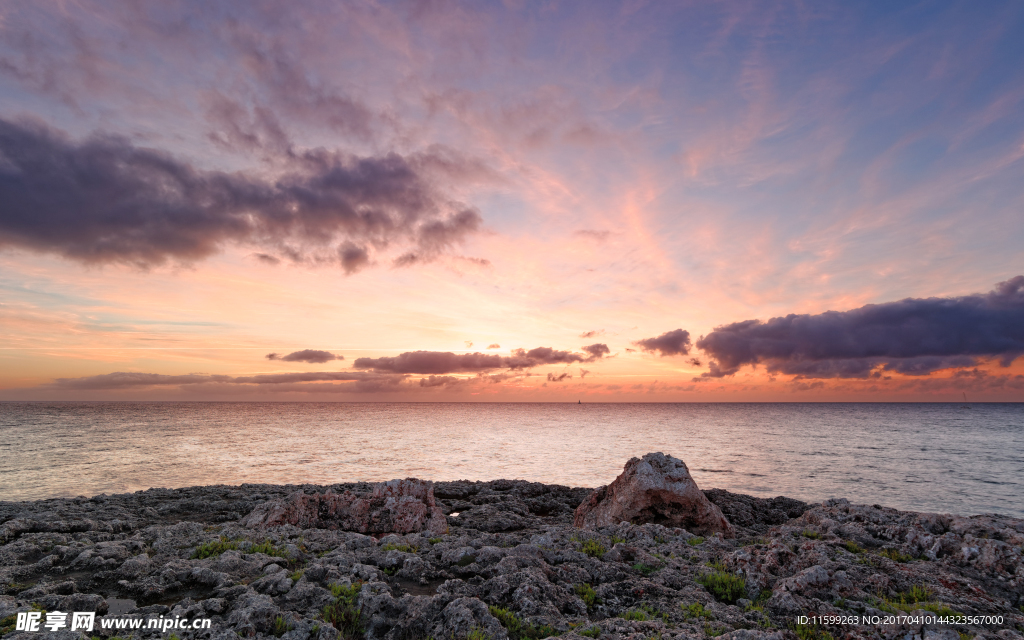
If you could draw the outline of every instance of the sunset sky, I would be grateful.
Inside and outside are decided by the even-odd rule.
[[[0,400],[60,399],[590,402],[837,401],[1024,401],[1024,3],[542,1],[156,2],[14,0],[0,4]]]

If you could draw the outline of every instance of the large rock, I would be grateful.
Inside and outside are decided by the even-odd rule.
[[[721,533],[727,537],[734,537],[734,530],[719,508],[709,501],[696,485],[683,461],[658,452],[647,454],[641,458],[632,458],[626,463],[623,473],[609,485],[596,489],[575,511],[574,525],[579,528],[595,528],[627,521],[636,524],[653,523],[684,528],[692,532],[703,534]]]
[[[412,478],[376,484],[370,496],[360,496],[351,492],[335,493],[329,490],[322,494],[308,494],[297,492],[283,500],[270,501],[257,507],[240,522],[243,526],[260,527],[290,524],[303,529],[336,529],[366,533],[397,533],[401,534],[424,531],[441,534],[448,528],[444,512],[437,506],[433,490],[433,483]]]

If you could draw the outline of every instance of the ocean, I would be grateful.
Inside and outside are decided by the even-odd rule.
[[[16,501],[130,492],[149,488],[242,483],[317,484],[412,477],[436,480],[509,478],[592,488],[613,481],[629,458],[658,450],[685,460],[698,485],[765,497],[782,495],[812,502],[834,497],[910,510],[963,514],[996,513],[1024,518],[1024,404],[973,404],[966,410],[955,404],[828,403],[818,404],[576,404],[254,403],[0,402],[0,500]]]

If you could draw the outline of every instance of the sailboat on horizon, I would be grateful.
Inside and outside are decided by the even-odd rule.
[[[971,409],[971,408],[967,403],[966,393],[964,391],[963,394],[964,404],[959,407],[961,409]]]

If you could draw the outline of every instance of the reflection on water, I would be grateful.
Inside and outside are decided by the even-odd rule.
[[[591,488],[612,481],[629,457],[660,450],[684,459],[701,488],[718,487],[760,496],[783,495],[813,501],[835,496],[907,509],[969,514],[987,512],[1024,516],[1024,404],[976,404],[971,411],[960,411],[955,404],[428,404],[243,403],[0,403],[0,499],[13,500],[126,492],[153,487],[254,483],[327,483],[415,476],[435,480],[517,478]]]

